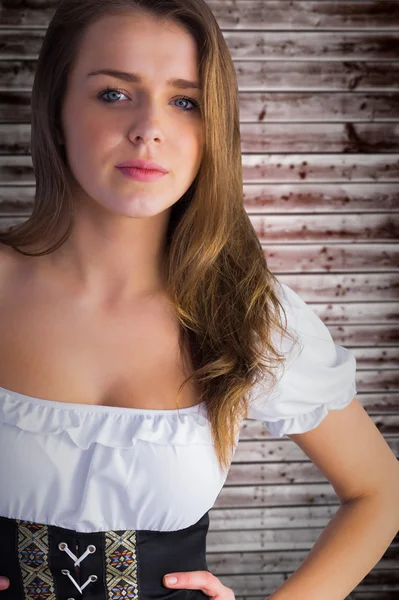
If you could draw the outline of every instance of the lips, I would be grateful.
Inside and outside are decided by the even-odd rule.
[[[134,160],[121,162],[115,166],[118,168],[136,168],[144,170],[148,170],[150,172],[159,171],[157,172],[167,173],[168,171],[161,165],[151,161],[146,161],[139,159]]]

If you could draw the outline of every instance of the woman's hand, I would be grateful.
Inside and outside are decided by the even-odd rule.
[[[10,584],[9,579],[5,577],[0,576],[0,591],[2,591],[8,588]]]
[[[218,578],[208,571],[192,571],[190,572],[184,572],[172,573],[165,575],[163,579],[164,585],[170,588],[183,589],[195,589],[200,590],[212,600],[235,600],[235,595],[231,589],[223,585]],[[170,583],[167,579],[171,577],[177,578],[177,583]]]

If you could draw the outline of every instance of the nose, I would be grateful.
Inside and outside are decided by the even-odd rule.
[[[158,119],[152,118],[147,111],[146,116],[138,117],[137,118],[131,127],[129,133],[129,137],[133,143],[137,145],[142,143],[147,144],[154,142],[159,143],[164,140],[162,129]]]
[[[152,139],[157,142],[161,141],[161,137],[159,135],[155,135],[155,133],[153,136],[149,135],[142,136],[138,135],[134,136],[134,138],[133,139],[135,144],[140,144],[140,140],[142,140],[143,143],[149,143]]]

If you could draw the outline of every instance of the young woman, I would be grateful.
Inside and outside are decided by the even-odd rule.
[[[0,271],[0,572],[7,578],[2,600],[154,598],[234,598],[234,592],[208,571],[206,560],[207,517],[226,479],[243,418],[263,420],[274,436],[290,435],[332,483],[342,504],[299,569],[270,597],[274,600],[343,599],[379,560],[398,530],[399,469],[395,457],[356,397],[354,354],[333,342],[327,328],[304,301],[270,272],[243,204],[238,93],[233,62],[214,16],[204,0],[62,0],[50,22],[39,56],[32,93],[32,127],[31,150],[36,179],[35,205],[27,222],[1,234]],[[165,578],[174,572],[179,576],[175,586]]]

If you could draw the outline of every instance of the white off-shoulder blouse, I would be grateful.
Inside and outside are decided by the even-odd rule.
[[[173,531],[192,526],[212,507],[227,478],[227,472],[220,470],[213,447],[210,427],[204,402],[195,406],[178,410],[153,410],[67,403],[36,398],[0,387],[0,516],[42,523],[87,532],[131,530]],[[335,343],[325,325],[299,295],[281,282],[281,293],[277,291],[286,312],[288,328],[297,335],[301,347],[291,351],[291,340],[285,337],[278,342],[287,359],[276,386],[269,395],[257,384],[251,392],[249,418],[263,421],[272,435],[278,437],[293,433],[302,433],[317,427],[331,409],[341,409],[348,405],[356,394],[356,359],[349,350]]]

